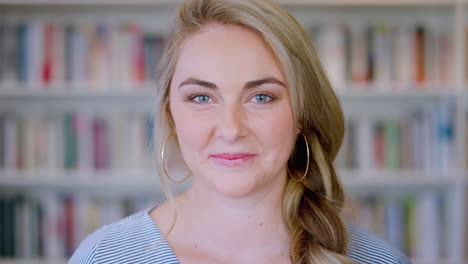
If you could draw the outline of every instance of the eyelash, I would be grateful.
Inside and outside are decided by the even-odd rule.
[[[189,100],[197,104],[206,104],[204,103],[194,101],[197,97],[204,96],[209,97],[207,98],[211,99],[210,96],[209,96],[205,94],[196,94],[198,95],[194,95],[188,98]],[[275,97],[269,94],[265,93],[257,93],[259,94],[255,94],[252,98],[257,97],[255,96],[263,95],[271,98],[267,101],[259,104],[265,104],[270,102],[274,100],[275,98]]]

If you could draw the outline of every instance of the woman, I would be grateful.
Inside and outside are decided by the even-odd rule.
[[[340,216],[344,201],[343,189],[332,164],[342,141],[344,130],[343,115],[338,101],[324,72],[307,34],[289,14],[269,0],[188,0],[181,6],[177,15],[175,31],[160,61],[158,76],[158,125],[154,134],[160,136],[155,148],[162,154],[158,159],[158,168],[163,176],[174,182],[181,182],[191,176],[192,184],[188,190],[173,198],[165,183],[169,202],[160,204],[100,229],[86,239],[71,259],[70,263],[327,263],[409,263],[406,257],[391,248],[374,235],[344,222]],[[179,179],[172,170],[166,170],[168,161],[175,162],[178,154],[181,164],[177,167],[186,167],[188,174]]]

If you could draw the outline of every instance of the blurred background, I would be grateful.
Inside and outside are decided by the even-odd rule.
[[[101,226],[148,207],[164,199],[158,177],[154,171],[153,133],[154,77],[155,68],[169,32],[176,3],[170,0],[90,0],[80,1],[58,0],[0,0],[0,263],[64,263],[87,235]],[[345,215],[349,220],[383,236],[392,244],[410,256],[414,263],[457,264],[468,263],[467,221],[467,150],[468,6],[461,0],[280,0],[308,31],[342,103],[347,123],[345,140],[335,163],[348,195]],[[188,183],[172,187],[177,191],[183,190]]]

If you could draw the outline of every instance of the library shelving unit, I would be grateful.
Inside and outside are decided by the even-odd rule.
[[[101,225],[117,219],[157,199],[163,199],[159,182],[152,169],[151,131],[154,88],[151,75],[166,35],[170,32],[172,15],[178,1],[164,0],[0,0],[0,263],[64,263],[84,236]],[[343,106],[347,122],[346,137],[335,163],[350,198],[348,216],[367,228],[380,233],[411,257],[414,263],[468,264],[467,218],[468,208],[468,139],[467,47],[468,29],[468,9],[462,0],[281,0],[281,4],[287,7],[309,31]],[[186,186],[175,186],[176,192]]]

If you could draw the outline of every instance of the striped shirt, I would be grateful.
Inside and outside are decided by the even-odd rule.
[[[116,222],[102,227],[90,235],[85,239],[74,253],[68,263],[73,264],[127,263],[146,263],[169,264],[178,264],[179,262],[167,241],[163,239],[163,235],[158,227],[149,214],[155,207],[151,207],[129,216]],[[349,238],[348,256],[357,263],[362,264],[409,264],[410,262],[403,254],[389,245],[380,237],[353,224],[347,223]]]

